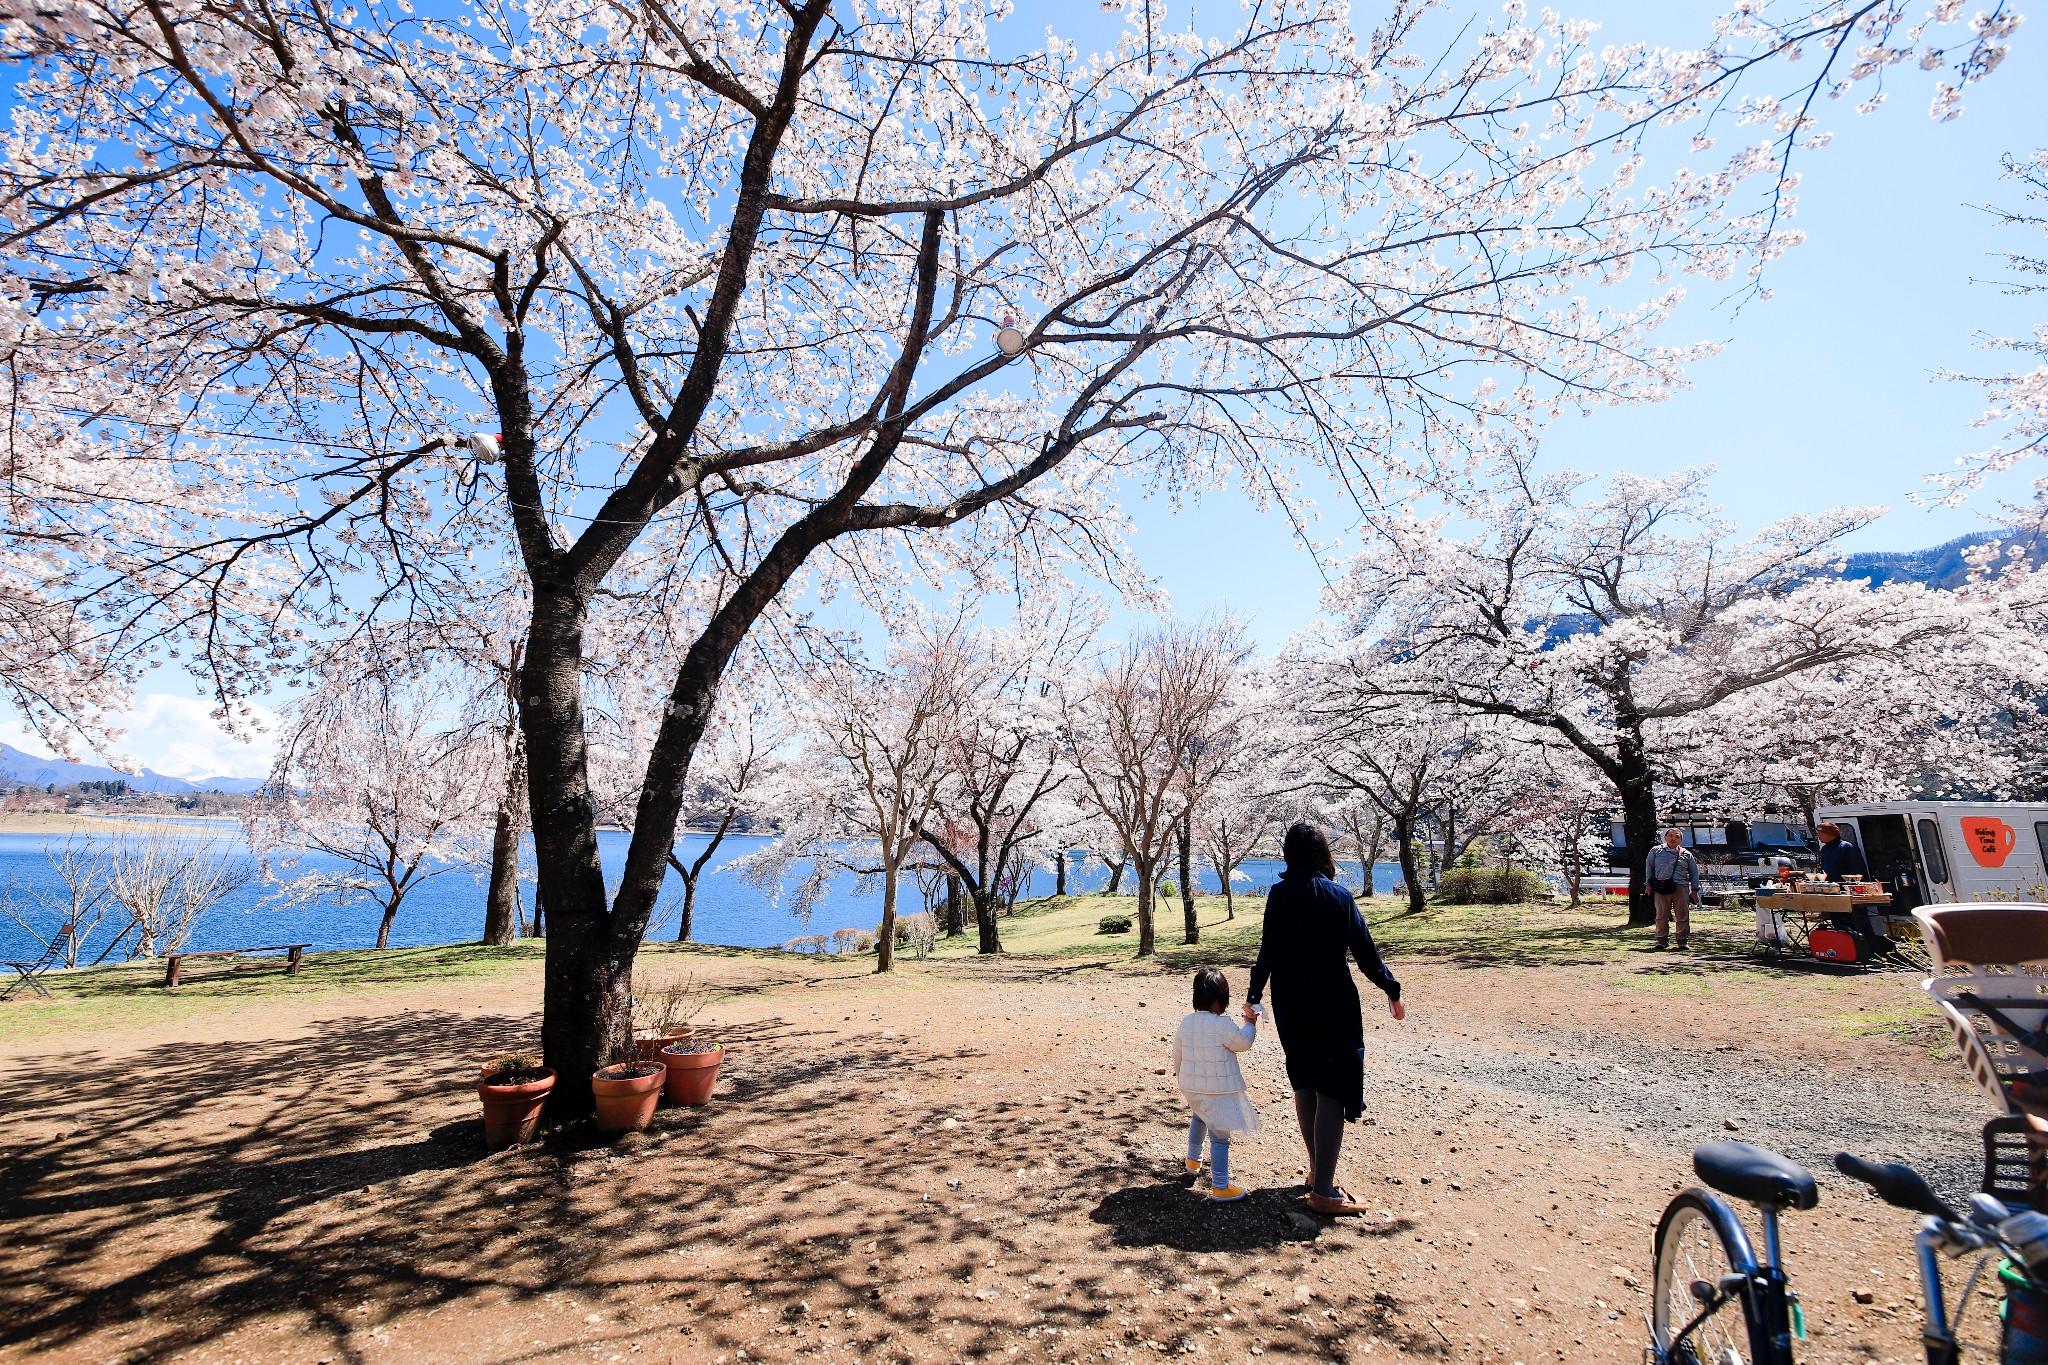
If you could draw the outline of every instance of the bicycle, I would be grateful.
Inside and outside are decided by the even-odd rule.
[[[1814,1208],[1819,1198],[1814,1176],[1804,1168],[1759,1146],[1719,1141],[1695,1149],[1694,1169],[1707,1188],[1690,1188],[1671,1200],[1657,1226],[1647,1365],[1792,1365],[1794,1341],[1805,1337],[1804,1313],[1781,1265],[1779,1213]],[[2009,1287],[1997,1356],[2003,1365],[2044,1365],[2048,1360],[2048,1214],[2011,1207],[1988,1194],[1973,1194],[1967,1214],[1960,1214],[1938,1197],[1921,1176],[1905,1165],[1875,1165],[1845,1152],[1835,1156],[1836,1169],[1873,1189],[1888,1204],[1927,1216],[1916,1237],[1925,1319],[1922,1340],[1928,1365],[1958,1365],[1963,1344],[1958,1331],[1979,1279],[1992,1256],[2004,1256]],[[1977,1255],[1953,1315],[1947,1310],[1940,1261]],[[1732,1207],[1714,1191],[1754,1204],[1761,1218],[1763,1253],[1759,1259]]]

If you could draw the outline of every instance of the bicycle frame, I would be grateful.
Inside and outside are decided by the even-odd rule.
[[[1696,1189],[1730,1252],[1732,1274],[1727,1279],[1740,1281],[1737,1292],[1744,1304],[1752,1365],[1793,1365],[1791,1317],[1787,1297],[1787,1278],[1782,1270],[1778,1215],[1774,1207],[1759,1206],[1764,1239],[1764,1257],[1759,1261],[1736,1214],[1722,1198],[1706,1189]],[[1676,1365],[1682,1348],[1694,1331],[1735,1297],[1724,1284],[1716,1286],[1717,1297],[1680,1330],[1655,1365]]]
[[[1948,1317],[1940,1269],[1941,1254],[1956,1245],[1956,1237],[1941,1219],[1928,1217],[1915,1236],[1916,1256],[1921,1279],[1926,1318],[1922,1339],[1927,1365],[1959,1365],[1960,1346]]]

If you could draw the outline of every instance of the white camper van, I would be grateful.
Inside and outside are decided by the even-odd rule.
[[[1845,840],[1860,847],[1871,879],[1882,883],[1894,897],[1888,913],[1899,916],[1921,905],[2006,900],[2037,902],[2048,900],[2048,805],[1986,802],[1908,801],[1829,806],[1817,810],[1817,820],[1840,825]]]

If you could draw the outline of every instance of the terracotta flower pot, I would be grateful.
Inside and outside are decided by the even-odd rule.
[[[593,1073],[592,1085],[597,1125],[602,1132],[612,1133],[643,1130],[649,1125],[661,1095],[667,1074],[666,1067],[659,1063],[636,1062],[608,1066]]]
[[[723,1048],[702,1052],[677,1052],[672,1046],[661,1051],[661,1060],[667,1068],[665,1094],[670,1101],[692,1106],[701,1106],[709,1103],[723,1056]]]
[[[678,1031],[669,1033],[650,1032],[636,1034],[634,1040],[639,1059],[643,1061],[660,1061],[661,1050],[673,1043],[691,1038],[694,1034],[694,1027],[686,1025]]]
[[[553,1069],[542,1068],[545,1074],[538,1079],[510,1084],[491,1084],[488,1071],[478,1082],[477,1091],[483,1106],[486,1147],[492,1151],[533,1140],[543,1108],[557,1078]]]

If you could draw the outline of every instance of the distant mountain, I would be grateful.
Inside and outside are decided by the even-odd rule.
[[[190,781],[174,778],[143,768],[140,773],[129,773],[104,766],[81,764],[31,754],[0,742],[0,783],[35,787],[66,786],[82,782],[125,782],[131,791],[165,794],[185,794],[203,791],[246,795],[263,786],[262,779],[211,777]]]
[[[1931,548],[1900,552],[1856,552],[1844,556],[1842,578],[1866,580],[1874,586],[1895,582],[1913,582],[1951,590],[1965,583],[1970,569],[1965,555],[1970,549],[1994,540],[2025,547],[2030,561],[2037,564],[2048,558],[2048,538],[2038,532],[2008,527],[1962,536]],[[1543,628],[1544,648],[1552,648],[1575,635],[1599,631],[1599,620],[1587,613],[1561,613],[1543,621],[1530,622]]]
[[[2039,533],[2017,528],[1999,528],[1956,538],[1931,548],[1907,552],[1858,552],[1847,555],[1843,573],[1844,578],[1863,579],[1875,585],[1893,582],[1914,582],[1950,590],[1961,585],[1967,578],[1969,570],[1966,555],[1969,550],[1994,540],[2024,546],[2031,560],[2039,562],[2048,551],[2048,546]]]
[[[193,779],[191,785],[196,791],[232,794],[251,794],[264,787],[266,778],[238,778],[223,776]]]

